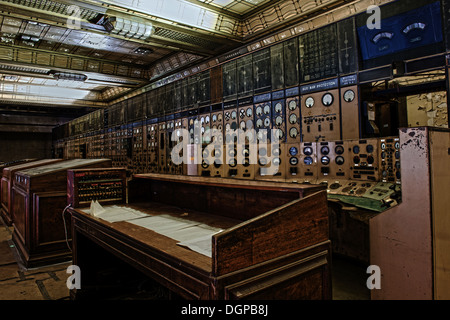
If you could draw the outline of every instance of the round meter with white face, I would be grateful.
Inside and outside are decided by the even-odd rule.
[[[297,108],[297,104],[295,100],[291,100],[288,105],[290,111],[293,111]]]
[[[344,100],[347,102],[352,102],[354,100],[355,96],[355,92],[352,90],[350,89],[344,92]]]
[[[334,99],[332,94],[328,93],[327,93],[323,95],[322,100],[322,104],[327,107],[331,105],[332,104]]]
[[[312,108],[314,106],[314,102],[315,102],[313,97],[308,97],[305,101],[305,106],[308,108]]]

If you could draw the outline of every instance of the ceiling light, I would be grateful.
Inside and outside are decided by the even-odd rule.
[[[147,55],[153,53],[154,51],[150,48],[139,47],[134,50],[133,49],[133,53],[143,55]]]
[[[60,80],[64,80],[79,81],[83,82],[87,80],[87,76],[83,74],[70,73],[66,72],[60,72],[52,70],[49,73],[49,75],[52,75],[55,79]]]

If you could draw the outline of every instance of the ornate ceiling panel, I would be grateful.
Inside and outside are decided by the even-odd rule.
[[[169,79],[176,79],[211,67],[217,63],[217,58],[240,48],[254,49],[296,34],[303,22],[307,28],[315,27],[307,20],[342,7],[349,8],[363,2],[363,7],[383,0],[363,0],[350,2],[345,0],[116,0],[36,0],[0,0],[0,104],[41,104],[103,107],[120,97],[150,88]],[[338,11],[353,14],[352,9]],[[325,20],[334,19],[325,15]]]

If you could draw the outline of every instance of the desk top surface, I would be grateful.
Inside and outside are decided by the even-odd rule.
[[[292,183],[256,180],[250,180],[231,178],[205,177],[196,176],[174,175],[164,174],[148,173],[146,174],[137,174],[132,177],[139,179],[144,179],[187,183],[221,187],[222,186],[235,187],[253,189],[257,189],[284,190],[307,190],[310,192],[314,192],[326,189],[326,187],[321,185],[305,184]]]
[[[85,213],[83,208],[76,209],[69,209],[80,215],[86,223],[94,225],[99,224],[110,229],[121,233],[123,237],[133,242],[137,242],[151,249],[155,249],[164,255],[174,257],[185,264],[192,266],[207,274],[212,273],[212,258],[177,244],[178,241],[146,228],[126,221],[112,222],[112,223]],[[151,216],[162,215],[168,215],[182,219],[199,222],[208,226],[225,230],[230,228],[240,223],[241,221],[219,216],[212,215],[200,212],[154,202],[134,204],[125,206],[147,213]]]
[[[29,169],[41,166],[52,164],[54,163],[64,161],[61,159],[40,159],[42,160],[38,160],[19,164],[4,168],[3,171],[3,176],[7,176],[8,174],[9,173],[27,169]]]
[[[18,174],[32,177],[35,176],[39,176],[56,172],[62,171],[66,171],[69,169],[76,168],[82,166],[87,166],[106,161],[109,159],[74,159],[72,160],[66,160],[55,163],[24,170],[17,173]]]

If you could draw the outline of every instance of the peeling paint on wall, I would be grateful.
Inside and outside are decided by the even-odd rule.
[[[437,92],[408,96],[407,100],[408,127],[425,126],[431,126],[435,127],[448,128],[447,92],[441,91]]]

